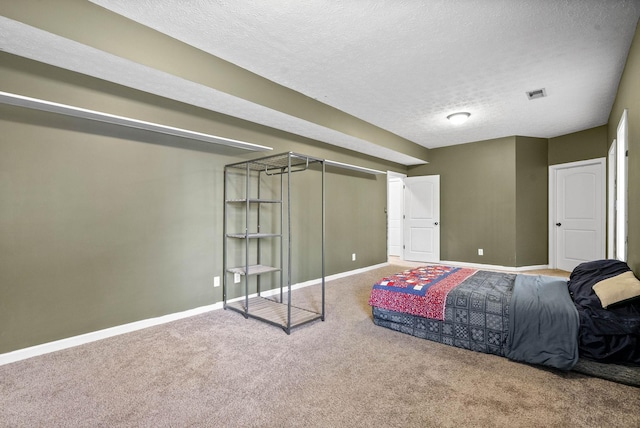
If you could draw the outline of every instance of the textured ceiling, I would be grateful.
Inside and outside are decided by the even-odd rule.
[[[548,138],[606,124],[640,13],[640,0],[527,0],[425,1],[405,0],[336,2],[316,0],[302,2],[142,0],[90,0],[96,4],[177,39],[428,148],[514,135]],[[120,64],[128,82],[117,76],[100,77],[175,99],[409,165],[416,163],[416,159],[314,124],[230,96],[157,71],[154,76],[163,81],[153,86],[153,71],[137,64]],[[445,118],[454,111],[471,112],[469,122],[455,128]],[[529,101],[525,92],[545,87],[548,97]],[[100,60],[125,62],[102,52],[91,52],[99,67]],[[87,62],[77,61],[77,71],[96,74],[98,70],[83,70]],[[35,48],[31,57],[41,60],[44,55]],[[65,41],[53,41],[58,47]]]

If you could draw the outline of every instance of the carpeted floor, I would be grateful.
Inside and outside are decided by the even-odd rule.
[[[278,328],[222,310],[104,340],[0,367],[0,427],[64,426],[135,427],[195,426],[228,427],[421,427],[439,426],[548,427],[640,427],[640,389],[572,372],[564,373],[512,362],[507,359],[446,346],[374,326],[367,300],[373,281],[403,269],[397,266],[389,266],[327,283],[327,319],[295,329],[289,336]],[[296,291],[293,301],[319,304],[317,285]]]

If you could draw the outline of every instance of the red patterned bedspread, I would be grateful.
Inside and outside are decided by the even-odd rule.
[[[458,268],[447,266],[425,266],[405,271],[383,279],[374,285],[369,300],[369,305],[398,312],[402,312],[433,319],[444,320],[444,313],[446,297],[450,290],[474,274],[478,270],[465,268]]]

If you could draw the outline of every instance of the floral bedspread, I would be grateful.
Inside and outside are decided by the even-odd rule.
[[[369,305],[398,312],[401,312],[438,320],[444,320],[445,314],[445,303],[447,295],[452,289],[478,271],[474,269],[446,266],[425,266],[405,271],[383,279],[374,285],[369,300]]]

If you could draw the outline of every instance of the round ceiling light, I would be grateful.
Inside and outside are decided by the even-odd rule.
[[[470,113],[466,112],[457,112],[459,113],[454,113],[447,116],[447,119],[452,123],[456,125],[462,124],[463,123],[467,121],[470,116]]]

